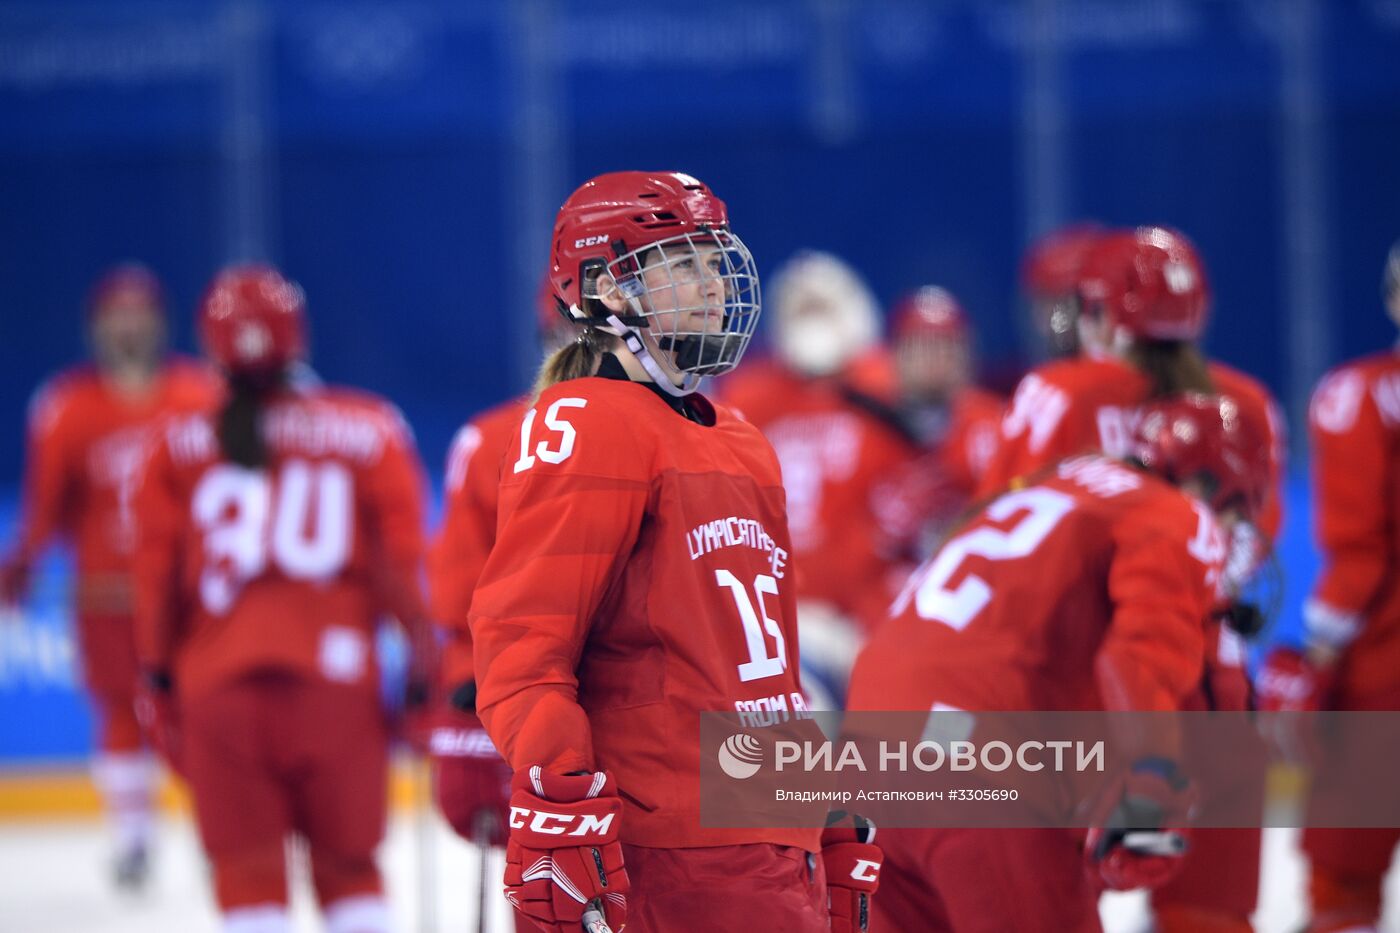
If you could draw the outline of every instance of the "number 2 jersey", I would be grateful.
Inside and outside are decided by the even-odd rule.
[[[172,672],[181,697],[187,699],[259,670],[278,670],[344,683],[377,685],[373,632],[380,614],[389,614],[412,626],[425,619],[421,590],[423,474],[407,426],[395,408],[366,392],[327,388],[284,393],[268,400],[261,419],[269,464],[252,470],[224,460],[217,436],[218,409],[169,420],[151,454],[138,495],[137,646],[143,668]]]
[[[1216,599],[1225,545],[1210,510],[1158,478],[1097,454],[1065,460],[1035,486],[1001,495],[957,531],[914,576],[855,664],[848,708],[866,710],[927,710],[938,704],[969,710],[1172,710],[1195,691],[1202,674],[1206,650],[1205,620]]]
[[[480,715],[498,748],[516,771],[538,764],[556,773],[607,769],[615,775],[624,805],[621,838],[630,844],[679,848],[761,842],[817,849],[818,833],[802,829],[707,829],[700,826],[700,712],[749,712],[758,717],[792,715],[806,708],[798,682],[798,643],[784,494],[776,458],[757,428],[694,394],[683,402],[693,421],[647,385],[600,376],[567,381],[545,391],[525,416],[502,466],[496,543],[478,582],[471,608]],[[610,356],[599,373],[621,375]]]

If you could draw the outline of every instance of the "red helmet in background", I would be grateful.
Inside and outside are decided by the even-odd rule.
[[[1077,286],[1085,258],[1106,231],[1095,223],[1076,223],[1053,230],[1032,243],[1022,262],[1021,277],[1023,290],[1030,303],[1032,321],[1044,342],[1044,348],[1052,357],[1076,356],[1081,349],[1078,328],[1079,305],[1077,299]]]
[[[1021,280],[1024,291],[1033,298],[1052,298],[1075,295],[1085,257],[1106,231],[1100,224],[1089,222],[1082,222],[1061,227],[1037,239],[1028,250],[1021,265]]]
[[[1184,234],[1169,228],[1151,226],[1103,235],[1085,258],[1077,291],[1085,311],[1099,310],[1111,324],[1139,337],[1162,340],[1197,340],[1204,331],[1208,315],[1210,296],[1204,266],[1194,245]]]
[[[1234,400],[1226,396],[1189,393],[1151,402],[1143,407],[1137,431],[1135,457],[1152,472],[1178,485],[1203,475],[1209,479],[1209,503],[1216,512],[1240,503],[1249,517],[1257,516],[1266,497],[1270,478],[1268,427],[1253,423]]]
[[[147,266],[134,262],[126,262],[110,268],[95,282],[89,291],[86,303],[87,318],[91,323],[107,310],[120,306],[143,305],[161,317],[165,316],[165,292],[159,280]]]
[[[679,396],[697,388],[701,377],[723,374],[736,366],[757,327],[761,306],[758,277],[749,249],[729,229],[726,205],[698,180],[684,173],[627,171],[603,174],[581,185],[560,207],[553,232],[550,275],[554,293],[563,300],[572,319],[597,326],[621,337],[660,387]],[[584,299],[599,298],[599,282],[606,274],[626,304],[625,310],[601,313],[585,307]],[[680,295],[697,289],[703,293],[697,303],[683,304]]]
[[[300,286],[285,279],[274,267],[258,264],[231,266],[217,273],[199,304],[199,330],[206,354],[228,372],[277,372],[306,355],[305,298]]]
[[[971,333],[965,312],[951,292],[939,286],[924,286],[900,299],[895,305],[891,313],[891,334],[894,341],[923,336],[927,336],[966,341]]]
[[[971,381],[973,370],[971,330],[966,315],[957,299],[946,289],[936,286],[925,286],[899,300],[891,311],[891,330],[896,374],[903,403],[916,408],[942,411],[951,398]],[[936,429],[929,427],[930,438]]]

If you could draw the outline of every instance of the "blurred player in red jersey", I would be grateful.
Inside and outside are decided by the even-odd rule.
[[[980,493],[992,494],[1041,467],[1072,454],[1097,449],[1118,457],[1125,453],[1143,402],[1185,391],[1219,392],[1235,399],[1248,419],[1267,426],[1271,466],[1270,492],[1256,520],[1237,527],[1226,576],[1226,591],[1233,599],[1264,560],[1280,529],[1284,447],[1282,420],[1267,388],[1251,377],[1222,364],[1204,359],[1196,344],[1204,330],[1209,312],[1209,292],[1204,265],[1191,242],[1179,232],[1157,226],[1102,234],[1084,259],[1080,272],[1078,325],[1084,350],[1080,357],[1050,362],[1032,371],[1022,380],[1003,419],[1000,443],[981,482]],[[1258,614],[1243,611],[1231,614],[1246,635],[1257,630]]]
[[[879,307],[866,284],[850,266],[829,253],[803,252],[779,269],[771,290],[776,356],[726,381],[719,397],[762,431],[778,455],[787,499],[788,524],[792,535],[805,684],[820,707],[838,706],[851,665],[863,637],[863,621],[880,617],[890,598],[885,578],[891,573],[892,546],[874,511],[875,483],[914,456],[911,444],[888,414],[898,392],[889,354],[880,345]]]
[[[1243,665],[1246,652],[1239,636],[1256,633],[1260,615],[1235,599],[1267,555],[1281,525],[1283,454],[1282,421],[1269,391],[1254,378],[1203,357],[1196,345],[1206,326],[1210,298],[1205,268],[1195,248],[1183,234],[1166,228],[1146,227],[1101,234],[1083,259],[1079,274],[1077,322],[1084,354],[1040,366],[1022,379],[1003,422],[1001,444],[984,478],[982,492],[990,493],[1064,456],[1098,448],[1112,456],[1124,456],[1144,402],[1184,391],[1220,392],[1236,400],[1244,418],[1263,428],[1270,457],[1268,494],[1252,520],[1234,526],[1225,576],[1226,601],[1220,609],[1230,625],[1210,623],[1209,671],[1188,707],[1244,709],[1250,694]],[[1153,895],[1160,929],[1167,931],[1212,929],[1246,931],[1257,893],[1259,838],[1258,830],[1212,830],[1199,834],[1197,847],[1179,878]]]
[[[445,628],[441,679],[458,693],[433,725],[428,748],[434,760],[436,797],[445,818],[461,836],[483,847],[503,846],[507,839],[511,771],[496,750],[475,713],[475,679],[468,617],[473,591],[496,537],[497,507],[502,462],[517,440],[521,419],[532,403],[529,396],[508,400],[471,419],[456,433],[446,463],[443,522],[428,555],[432,617]],[[550,353],[578,335],[580,329],[563,316],[547,277],[537,301],[538,331],[542,347]],[[517,915],[518,930],[533,929],[533,924]]]
[[[471,611],[479,714],[515,772],[505,881],[508,898],[543,930],[574,931],[584,919],[637,933],[697,928],[740,929],[760,920],[766,929],[825,931],[829,912],[849,924],[859,893],[845,876],[827,890],[815,829],[711,829],[700,826],[698,716],[704,709],[796,714],[806,706],[797,677],[797,642],[788,532],[777,459],[755,427],[695,392],[702,377],[726,374],[738,364],[759,321],[759,287],[751,255],[729,226],[726,206],[702,182],[681,173],[619,172],[599,176],[573,192],[558,212],[552,242],[553,288],[583,332],[543,364],[538,393],[502,466],[496,541],[476,586]]]
[[[1021,267],[1022,289],[1031,305],[1030,320],[1046,355],[1052,358],[1074,357],[1081,351],[1077,321],[1078,313],[1077,290],[1080,270],[1089,251],[1105,231],[1100,225],[1090,222],[1080,222],[1058,228],[1036,240],[1027,251]]]
[[[899,398],[889,413],[891,422],[908,441],[915,455],[881,479],[872,492],[875,514],[892,540],[901,543],[903,553],[921,561],[938,534],[970,500],[995,447],[1003,405],[1000,398],[974,385],[972,336],[965,312],[952,294],[938,286],[926,286],[900,299],[892,313],[891,329]],[[888,601],[878,609],[883,618]]]
[[[119,886],[137,888],[146,880],[156,772],[144,745],[135,707],[139,677],[132,626],[131,562],[134,537],[133,495],[138,471],[156,424],[165,415],[203,408],[217,396],[217,380],[191,360],[165,357],[164,295],[152,272],[133,263],[113,268],[96,283],[88,299],[88,330],[95,363],[60,373],[40,390],[31,406],[22,524],[17,543],[0,570],[0,597],[11,606],[25,599],[33,565],[47,544],[61,536],[76,547],[75,616],[83,679],[93,701],[99,734],[93,775],[114,826],[116,842],[115,874]]]
[[[1205,268],[1193,244],[1180,232],[1161,227],[1144,227],[1106,233],[1097,238],[1080,266],[1076,320],[1083,352],[1077,357],[1050,362],[1032,371],[1021,382],[1002,423],[1002,439],[982,481],[981,491],[990,494],[1003,489],[1015,479],[1068,455],[1096,449],[1122,457],[1132,439],[1138,407],[1148,400],[1187,391],[1218,392],[1234,397],[1251,418],[1268,422],[1274,462],[1270,494],[1257,523],[1265,538],[1272,540],[1281,522],[1281,422],[1267,389],[1255,379],[1219,363],[1206,360],[1196,345],[1208,321],[1210,295]]]
[[[1272,710],[1400,711],[1400,585],[1393,569],[1400,558],[1400,499],[1400,356],[1394,348],[1346,363],[1329,373],[1316,388],[1310,408],[1316,532],[1325,567],[1302,611],[1306,638],[1302,651],[1282,646],[1271,651],[1257,680],[1261,707]],[[1308,828],[1302,841],[1311,865],[1312,933],[1375,930],[1381,910],[1382,881],[1400,837],[1400,829],[1348,830]],[[1400,244],[1391,248],[1383,274],[1382,293],[1389,316],[1400,326]]]
[[[1253,515],[1265,495],[1268,470],[1260,435],[1227,397],[1188,395],[1151,404],[1143,417],[1131,462],[1090,453],[1068,459],[997,498],[963,526],[913,577],[852,673],[851,710],[1082,710],[1165,711],[1178,709],[1197,690],[1207,649],[1204,621],[1217,600],[1228,527]],[[1101,886],[1128,888],[1162,882],[1182,859],[1137,851],[1111,833],[1047,829],[908,829],[881,831],[886,862],[873,930],[1069,932],[1100,930],[1096,903]],[[1160,819],[1142,829],[1182,834],[1191,793],[1168,748],[1150,748],[1132,770],[1118,808],[1126,814],[1131,794],[1155,805]],[[1085,862],[1100,878],[1087,877]]]
[[[206,351],[227,377],[226,398],[216,407],[169,421],[152,452],[139,491],[137,647],[167,729],[167,744],[191,786],[201,839],[212,864],[215,893],[228,933],[283,933],[290,930],[284,844],[293,833],[307,841],[313,882],[330,933],[372,933],[389,929],[389,918],[374,854],[386,826],[387,727],[379,696],[373,632],[381,614],[392,615],[421,635],[426,617],[421,591],[423,477],[409,430],[396,408],[369,393],[340,388],[298,387],[289,374],[306,349],[302,290],[268,266],[227,268],[214,279],[200,305],[200,331]]]

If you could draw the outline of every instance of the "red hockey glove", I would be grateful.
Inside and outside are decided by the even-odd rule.
[[[1261,666],[1255,681],[1256,704],[1261,712],[1315,712],[1321,708],[1324,698],[1330,687],[1330,677],[1310,661],[1302,652],[1288,647],[1276,647],[1269,652]]]
[[[1301,714],[1315,713],[1325,705],[1332,687],[1333,677],[1330,669],[1315,662],[1309,655],[1288,647],[1276,647],[1269,652],[1259,670],[1254,683],[1255,705],[1261,712],[1285,715],[1259,717],[1262,734],[1272,742],[1285,761],[1301,765],[1315,764],[1322,753],[1318,736],[1316,717]]]
[[[545,930],[578,933],[586,911],[600,909],[609,928],[620,932],[626,922],[628,882],[618,837],[622,806],[613,778],[606,772],[569,776],[546,774],[540,766],[533,766],[513,776],[505,880],[505,895],[512,905]]]
[[[439,652],[436,632],[427,621],[406,622],[403,627],[409,646],[409,651],[401,707],[397,712],[395,728],[400,737],[412,748],[421,753],[431,753],[427,746],[431,733],[438,723],[440,709],[437,702]]]
[[[825,871],[832,933],[861,933],[868,929],[871,898],[877,889],[883,857],[880,848],[873,844],[876,829],[871,822],[857,815],[836,811],[831,814],[821,839],[822,848],[821,855]]]
[[[27,561],[17,558],[13,558],[0,565],[0,607],[16,607],[25,600],[29,592],[32,574],[32,567]]]
[[[445,819],[460,836],[479,845],[502,846],[506,844],[512,773],[475,715],[450,708],[440,709],[429,735],[428,750],[433,762],[437,803]]]
[[[1188,845],[1190,832],[1188,826],[1195,797],[1194,788],[1170,760],[1159,758],[1147,758],[1136,763],[1122,781],[1117,793],[1109,796],[1112,808],[1103,821],[1088,831],[1084,851],[1086,867],[1091,876],[1115,890],[1158,887],[1166,883],[1180,870]]]
[[[179,723],[171,678],[166,672],[145,672],[135,702],[135,709],[138,721],[143,731],[157,752],[171,770],[183,777],[184,773],[181,758],[181,743]]]

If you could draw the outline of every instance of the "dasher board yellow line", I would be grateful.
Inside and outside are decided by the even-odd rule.
[[[94,818],[102,813],[101,798],[86,769],[75,767],[0,770],[0,821],[21,821],[63,818]],[[390,805],[396,809],[428,802],[427,764],[420,759],[403,756],[395,759],[390,771]],[[164,772],[158,790],[158,807],[165,812],[190,812],[189,792],[179,778]]]

